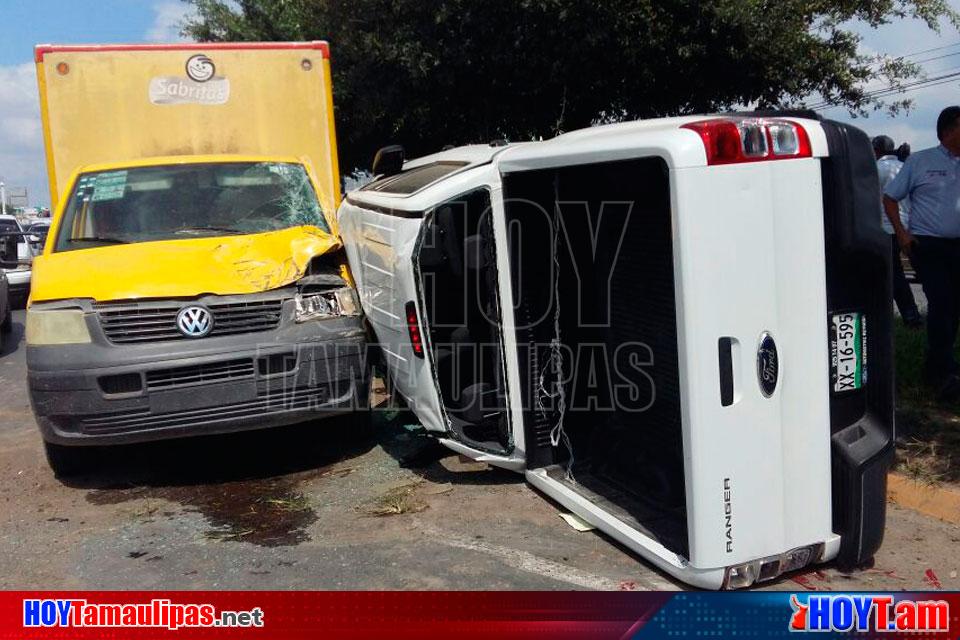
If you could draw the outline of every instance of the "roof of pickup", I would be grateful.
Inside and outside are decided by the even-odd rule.
[[[439,187],[451,178],[476,167],[495,162],[502,173],[531,170],[563,165],[608,161],[636,157],[638,153],[662,155],[672,159],[673,166],[704,166],[706,158],[702,140],[695,132],[681,128],[687,123],[726,117],[720,114],[651,119],[600,125],[565,133],[549,140],[496,145],[470,145],[453,148],[405,162],[402,173],[377,180],[351,195],[351,199],[358,199],[382,206],[398,206],[402,209],[414,204],[401,200]],[[775,117],[801,123],[810,135],[815,157],[827,154],[826,141],[817,122],[790,114]],[[765,114],[756,117],[772,117]]]
[[[438,162],[461,162],[468,166],[487,164],[496,156],[509,147],[517,146],[518,143],[497,145],[489,144],[481,144],[467,145],[448,149],[432,154],[407,161],[404,165],[404,171],[417,167]]]
[[[498,156],[504,154],[503,160],[508,162],[515,157],[519,160],[527,156],[549,156],[552,149],[568,149],[570,145],[596,144],[607,147],[634,134],[654,131],[675,130],[685,122],[697,120],[704,117],[693,116],[681,118],[668,118],[602,125],[566,133],[545,141],[495,144],[479,144],[460,146],[410,160],[404,163],[402,173],[380,179],[361,189],[364,196],[373,192],[403,196],[407,196],[425,189],[450,176],[493,161]],[[417,180],[411,173],[420,169],[421,179]],[[437,168],[428,174],[430,167]],[[410,180],[405,179],[405,175],[410,176]]]

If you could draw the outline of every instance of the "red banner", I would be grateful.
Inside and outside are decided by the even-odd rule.
[[[0,640],[119,639],[257,638],[312,639],[319,637],[344,638],[505,638],[596,639],[742,636],[772,638],[826,632],[873,637],[957,638],[960,632],[960,593],[848,593],[730,592],[724,593],[582,592],[113,592],[0,592]]]

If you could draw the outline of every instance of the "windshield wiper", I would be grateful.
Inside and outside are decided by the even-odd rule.
[[[125,244],[130,242],[122,239],[115,238],[96,236],[92,236],[90,237],[77,237],[68,239],[69,242],[101,242],[113,244]]]
[[[245,231],[238,229],[228,227],[210,226],[194,226],[190,227],[185,227],[175,230],[175,233],[188,233],[209,231],[239,234],[246,233]]]

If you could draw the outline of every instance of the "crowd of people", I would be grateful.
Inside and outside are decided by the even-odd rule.
[[[927,301],[927,349],[924,375],[926,383],[935,388],[940,399],[947,402],[960,399],[960,368],[954,356],[954,346],[960,322],[960,106],[949,106],[940,113],[936,126],[939,145],[911,154],[908,143],[897,148],[889,136],[881,135],[872,139],[881,184],[883,209],[882,224],[891,237],[894,300],[905,324],[912,328],[921,328],[923,323],[915,298],[903,271],[901,255],[907,258],[915,271]]]

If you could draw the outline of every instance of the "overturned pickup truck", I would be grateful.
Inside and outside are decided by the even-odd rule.
[[[869,142],[860,130],[807,113],[673,118],[602,126],[535,143],[462,147],[404,163],[393,148],[382,153],[377,181],[349,195],[338,211],[341,229],[365,313],[376,333],[394,385],[429,430],[454,451],[524,474],[535,487],[672,576],[702,588],[740,588],[813,563],[835,560],[851,568],[873,557],[884,531],[886,474],[893,457],[892,321],[888,243],[878,224],[878,181]]]

